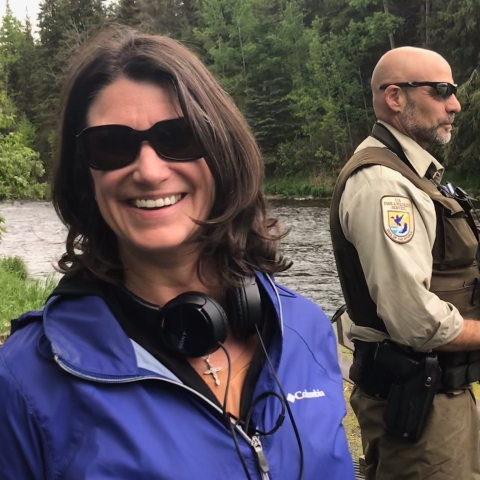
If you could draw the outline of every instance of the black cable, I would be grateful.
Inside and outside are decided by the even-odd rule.
[[[294,419],[293,414],[289,405],[287,399],[277,375],[273,366],[270,359],[257,325],[255,325],[260,342],[265,354],[268,363],[274,378],[281,393],[285,402],[286,407],[294,430],[300,454],[300,472],[299,479],[303,480],[304,460],[303,447],[301,441],[299,432]]]
[[[231,359],[229,354],[227,350],[224,345],[220,342],[218,342],[219,347],[223,350],[226,356],[227,360],[227,374],[226,387],[224,396],[224,400],[222,408],[224,420],[231,424],[230,418],[227,409],[227,403],[230,384],[231,376]]]
[[[235,425],[231,422],[229,417],[229,426],[235,445],[237,452],[243,467],[248,480],[252,480],[247,467],[245,459],[241,451],[240,447],[235,430]],[[228,413],[227,412],[225,416],[230,417]]]
[[[218,342],[219,347],[223,350],[227,358],[227,365],[228,365],[226,386],[223,405],[222,408],[222,414],[225,424],[230,431],[232,435],[235,445],[236,450],[239,457],[248,480],[252,480],[247,467],[245,459],[241,451],[235,429],[237,422],[235,424],[231,421],[232,417],[227,411],[227,403],[230,384],[231,376],[231,359],[229,354],[227,350],[224,345],[220,342]]]
[[[248,433],[250,426],[250,420],[254,409],[257,404],[263,399],[269,396],[274,396],[278,398],[282,406],[282,410],[277,420],[275,426],[271,430],[267,431],[263,431],[256,428],[255,429],[256,434],[266,436],[271,435],[277,431],[282,425],[284,421],[286,408],[285,401],[283,397],[276,392],[272,391],[266,391],[254,399],[247,413],[246,418],[244,424],[245,431]]]

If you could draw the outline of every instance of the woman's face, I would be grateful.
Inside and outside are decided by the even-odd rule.
[[[117,236],[121,258],[124,262],[130,257],[152,255],[152,260],[159,257],[172,260],[178,255],[183,255],[192,248],[184,245],[199,227],[191,219],[206,220],[212,208],[214,197],[214,180],[204,159],[184,162],[166,161],[158,156],[148,142],[143,142],[137,157],[132,164],[116,170],[104,171],[91,169],[96,199],[103,218]],[[129,126],[137,130],[146,130],[157,122],[183,116],[176,99],[170,91],[150,83],[133,81],[126,78],[120,78],[99,92],[88,111],[87,120],[88,126],[116,124]]]

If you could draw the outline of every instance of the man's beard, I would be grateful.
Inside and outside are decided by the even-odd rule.
[[[422,143],[443,145],[448,143],[451,138],[451,131],[446,132],[441,130],[440,127],[444,125],[452,124],[454,119],[454,113],[444,120],[437,122],[436,126],[429,127],[420,124],[415,104],[407,95],[407,102],[403,122],[406,130],[412,138],[422,142]]]

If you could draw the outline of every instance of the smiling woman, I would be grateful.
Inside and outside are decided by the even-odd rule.
[[[94,128],[101,126],[105,130],[107,126],[126,125],[132,128],[122,139],[117,139],[114,158],[120,158],[119,148],[124,146],[123,152],[129,152],[128,146],[133,145],[130,163],[121,168],[107,171],[92,169],[95,196],[101,215],[116,236],[120,259],[127,275],[138,270],[140,261],[149,264],[155,259],[164,264],[166,255],[170,264],[177,257],[176,263],[181,263],[192,254],[198,248],[191,240],[198,229],[197,221],[205,221],[209,216],[214,201],[214,188],[213,179],[202,153],[202,149],[192,134],[183,134],[190,129],[181,116],[181,110],[170,85],[158,86],[152,83],[134,81],[121,77],[101,91],[90,106],[87,123]],[[135,133],[148,131],[151,127],[156,129],[146,137],[158,139],[153,142],[134,137]],[[172,129],[178,146],[175,150],[171,137],[165,141],[162,129]],[[198,151],[196,155],[183,158],[166,158],[165,149],[171,156],[180,157],[191,150]],[[104,152],[109,144],[106,135],[102,135]],[[183,123],[180,127],[172,123],[172,118]],[[87,128],[81,135],[86,136],[91,128]],[[193,144],[189,149],[186,142]],[[168,126],[162,126],[166,121]]]
[[[65,275],[41,311],[28,312],[13,323],[13,333],[0,351],[0,470],[5,480],[90,479],[260,479],[268,478],[349,480],[355,478],[342,423],[345,412],[341,376],[336,357],[336,339],[329,321],[318,305],[276,283],[272,275],[291,266],[278,249],[284,234],[277,219],[271,217],[262,189],[264,163],[260,151],[242,115],[203,64],[181,44],[167,37],[142,35],[126,29],[110,29],[99,35],[74,60],[66,83],[52,200],[69,233],[59,268]]]

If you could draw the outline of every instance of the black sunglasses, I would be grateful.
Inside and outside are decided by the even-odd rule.
[[[140,131],[124,125],[104,125],[85,128],[77,137],[77,143],[79,150],[85,157],[91,168],[99,170],[113,170],[122,168],[134,162],[140,151],[142,142],[148,141],[159,157],[168,161],[186,162],[196,160],[204,156],[203,150],[197,139],[193,130],[188,124],[183,116],[158,122],[146,130]]]
[[[451,84],[447,82],[418,82],[414,81],[412,82],[402,82],[390,84],[385,84],[380,86],[380,90],[384,90],[390,86],[394,85],[392,86],[415,88],[424,86],[428,86],[435,89],[437,95],[442,98],[445,99],[449,98],[452,95],[456,94],[458,86],[457,84]]]

